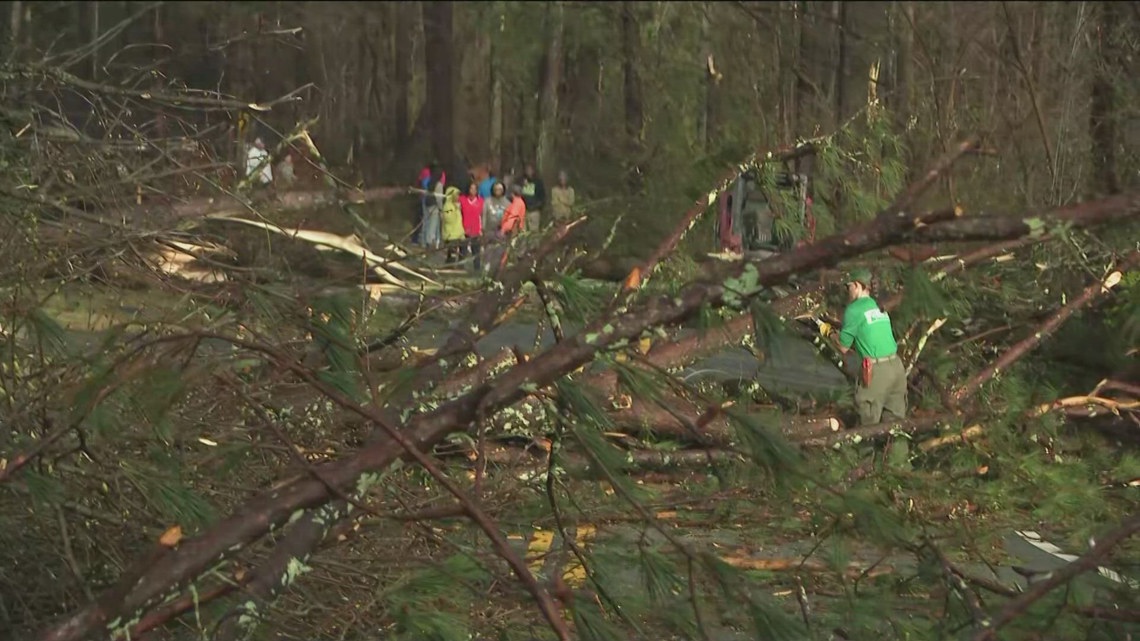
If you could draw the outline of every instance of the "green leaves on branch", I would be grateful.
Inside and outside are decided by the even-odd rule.
[[[491,575],[469,555],[458,552],[437,564],[423,569],[389,587],[385,601],[391,612],[396,624],[396,638],[408,640],[453,641],[465,641],[471,637],[471,624],[467,617],[454,613],[468,609],[467,604],[458,602],[456,597],[464,594],[464,590],[457,590],[457,585],[467,588],[466,595],[473,596],[485,588],[490,581]]]
[[[363,401],[364,397],[358,367],[356,342],[354,334],[356,315],[356,309],[351,298],[343,294],[318,298],[312,304],[312,317],[310,323],[312,328],[313,342],[322,351],[328,366],[317,373],[319,378],[354,400]]]
[[[952,311],[953,303],[939,283],[931,279],[926,269],[917,266],[904,273],[903,291],[906,292],[898,312],[900,319],[930,319],[944,317]]]
[[[591,287],[574,275],[562,274],[556,274],[555,280],[559,286],[552,288],[566,318],[573,322],[585,324],[595,319],[603,307],[604,303],[600,292],[595,288]]]
[[[744,412],[734,407],[723,410],[733,426],[735,439],[749,458],[751,462],[778,478],[797,470],[801,461],[798,451],[781,435],[777,426],[763,423],[761,418],[757,415]]]

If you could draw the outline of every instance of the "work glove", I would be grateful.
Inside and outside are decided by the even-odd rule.
[[[818,330],[821,336],[825,337],[830,337],[834,331],[834,330],[830,324],[826,322],[817,320],[816,322]]]

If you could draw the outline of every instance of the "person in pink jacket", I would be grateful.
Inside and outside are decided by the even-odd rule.
[[[473,266],[476,273],[481,273],[481,253],[482,219],[484,207],[484,199],[478,195],[479,184],[473,179],[468,186],[468,192],[460,198],[460,205],[464,230],[466,238],[466,243],[461,250],[461,256],[471,255],[473,259]]]

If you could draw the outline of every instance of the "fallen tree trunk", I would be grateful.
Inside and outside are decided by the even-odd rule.
[[[363,190],[355,189],[345,193],[330,190],[270,192],[260,198],[256,197],[251,202],[239,196],[227,194],[219,194],[213,197],[197,198],[160,207],[152,205],[134,208],[121,213],[133,218],[144,219],[149,217],[169,215],[177,219],[249,214],[251,205],[257,204],[255,209],[270,209],[281,212],[294,212],[336,205],[344,201],[352,203],[366,203],[389,199],[409,193],[408,187],[379,187]]]
[[[402,272],[437,287],[443,285],[418,271],[409,268],[397,261],[380,256],[363,246],[358,238],[351,236],[343,236],[321,231],[298,229],[286,229],[270,223],[239,218],[226,214],[213,214],[206,217],[211,220],[237,223],[257,227],[292,239],[311,243],[320,250],[333,249],[344,252],[359,258],[369,265],[374,272],[387,283],[402,287],[406,284],[390,272],[389,268]],[[403,253],[397,246],[389,245],[384,250],[395,253]]]

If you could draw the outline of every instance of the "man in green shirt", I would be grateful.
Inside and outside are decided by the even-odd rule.
[[[849,303],[844,312],[842,327],[838,335],[839,350],[845,355],[854,347],[861,360],[861,374],[855,388],[855,399],[861,425],[881,423],[884,409],[898,419],[904,418],[907,410],[907,379],[905,369],[899,356],[889,317],[870,295],[872,276],[868,269],[856,269],[850,273],[847,284]]]

